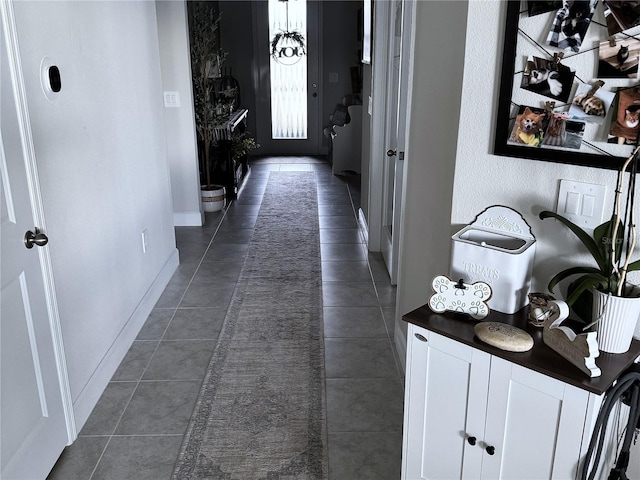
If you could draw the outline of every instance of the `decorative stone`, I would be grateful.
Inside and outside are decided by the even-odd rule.
[[[474,326],[475,335],[482,341],[486,343],[502,350],[514,352],[525,352],[529,350],[533,347],[534,343],[533,339],[529,333],[519,328],[510,325],[497,322],[482,322]]]

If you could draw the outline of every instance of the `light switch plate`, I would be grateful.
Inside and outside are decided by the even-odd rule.
[[[556,212],[584,229],[593,229],[602,223],[602,217],[607,186],[567,180],[561,180]]]

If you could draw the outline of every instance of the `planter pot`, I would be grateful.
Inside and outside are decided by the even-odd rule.
[[[628,351],[636,329],[640,315],[640,298],[632,298],[618,297],[593,290],[593,310],[594,320],[599,319],[596,325],[597,336],[597,340],[600,351],[611,353],[624,353]]]
[[[204,212],[214,212],[219,211],[223,209],[225,205],[225,186],[214,185],[206,188],[204,187],[201,188],[201,196]]]

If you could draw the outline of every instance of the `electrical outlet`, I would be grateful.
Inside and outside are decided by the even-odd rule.
[[[142,249],[143,253],[147,253],[147,252],[149,248],[149,242],[148,233],[147,229],[144,229],[141,234],[142,245]]]
[[[180,107],[180,97],[179,92],[175,91],[165,91],[164,94],[164,103],[165,107]]]

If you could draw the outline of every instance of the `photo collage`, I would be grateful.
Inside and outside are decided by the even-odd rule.
[[[640,130],[640,86],[620,87],[605,86],[605,79],[630,79],[636,83],[640,53],[640,36],[634,36],[640,25],[640,1],[595,0],[529,1],[525,14],[531,17],[544,15],[548,17],[548,31],[538,32],[547,42],[526,59],[521,81],[517,87],[540,96],[539,103],[518,104],[507,143],[538,148],[569,150],[579,150],[585,138],[586,124],[600,125],[604,130],[602,141],[619,145],[636,144]],[[595,50],[585,43],[585,37],[590,28],[604,29],[600,36],[608,35],[608,39],[597,44],[596,78],[585,78],[563,63],[563,58],[578,55],[582,49]],[[592,20],[598,9],[602,9],[600,13],[607,25]]]

